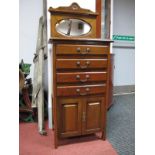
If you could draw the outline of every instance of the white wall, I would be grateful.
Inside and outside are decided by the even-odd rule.
[[[91,10],[94,11],[95,11],[95,5],[96,7],[95,2],[95,0],[89,0],[89,2],[85,0],[48,0],[48,6],[52,6],[54,8],[61,6],[68,6],[72,4],[70,3],[77,2],[80,6],[81,7],[86,8]]]
[[[134,85],[135,83],[135,53],[134,42],[120,41],[115,41],[113,48],[113,52],[115,55],[115,59],[114,82],[114,86],[129,85]],[[135,0],[114,0],[113,3],[114,1],[113,9],[114,7],[113,14],[113,34],[118,35],[135,35]]]
[[[115,53],[115,60],[114,58],[115,63],[114,78],[114,84],[115,86],[128,85],[134,85],[135,83],[135,50],[132,48],[114,48],[113,52]]]
[[[113,21],[114,27],[113,32],[115,33],[119,33],[127,35],[134,35],[135,33],[135,3],[134,5],[135,1],[136,0],[114,0],[114,17]]]
[[[19,3],[19,61],[24,58],[24,62],[27,63],[31,63],[32,65],[31,70],[30,77],[33,77],[33,59],[36,48],[36,44],[37,38],[38,29],[39,19],[41,15],[42,17],[42,0],[20,0]]]

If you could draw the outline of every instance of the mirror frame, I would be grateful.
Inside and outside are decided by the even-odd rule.
[[[95,33],[97,32],[96,27],[96,21],[98,14],[98,13],[93,12],[87,9],[84,9],[80,7],[77,3],[73,3],[68,7],[62,7],[54,8],[50,7],[48,11],[49,11],[51,16],[50,20],[50,28],[51,30],[50,37],[68,38],[96,38],[97,34]],[[81,20],[85,22],[91,26],[91,30],[86,34],[78,36],[71,36],[63,35],[58,32],[57,32],[56,28],[56,24],[60,21],[66,19],[70,19],[68,18],[73,19],[77,19]]]

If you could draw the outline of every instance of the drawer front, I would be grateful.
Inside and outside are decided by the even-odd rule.
[[[106,89],[106,84],[102,84],[98,85],[93,85],[77,86],[58,86],[57,89],[57,96],[84,96],[92,94],[100,94],[105,93]]]
[[[109,50],[109,46],[102,46],[86,45],[58,45],[56,48],[56,54],[61,55],[65,55],[69,54],[76,55],[74,54],[85,55],[97,55],[108,54]]]
[[[56,68],[59,69],[82,69],[97,68],[102,69],[107,67],[107,59],[57,59],[56,62]]]
[[[75,72],[71,73],[57,73],[57,82],[60,83],[75,83],[79,82],[83,83],[88,82],[96,82],[103,81],[107,79],[107,72],[78,72],[74,73]]]

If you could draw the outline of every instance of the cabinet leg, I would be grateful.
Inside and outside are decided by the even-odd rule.
[[[102,137],[100,137],[104,140],[106,140],[106,134],[105,133],[107,132],[103,131],[102,133]]]
[[[56,133],[55,134],[54,141],[54,146],[56,150],[58,146],[58,139]]]
[[[55,144],[55,148],[56,150],[58,146],[56,145],[58,144]]]

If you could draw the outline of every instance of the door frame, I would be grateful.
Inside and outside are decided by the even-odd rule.
[[[99,14],[96,21],[97,33],[97,38],[101,38],[101,30],[102,16],[102,0],[96,0],[96,12],[100,13]],[[113,13],[113,9],[112,11],[113,7],[113,0],[106,0],[108,3],[109,8],[108,12],[109,10],[108,15],[107,21],[108,33],[109,31],[108,37],[109,39],[112,38],[112,25],[113,15],[112,17]]]

